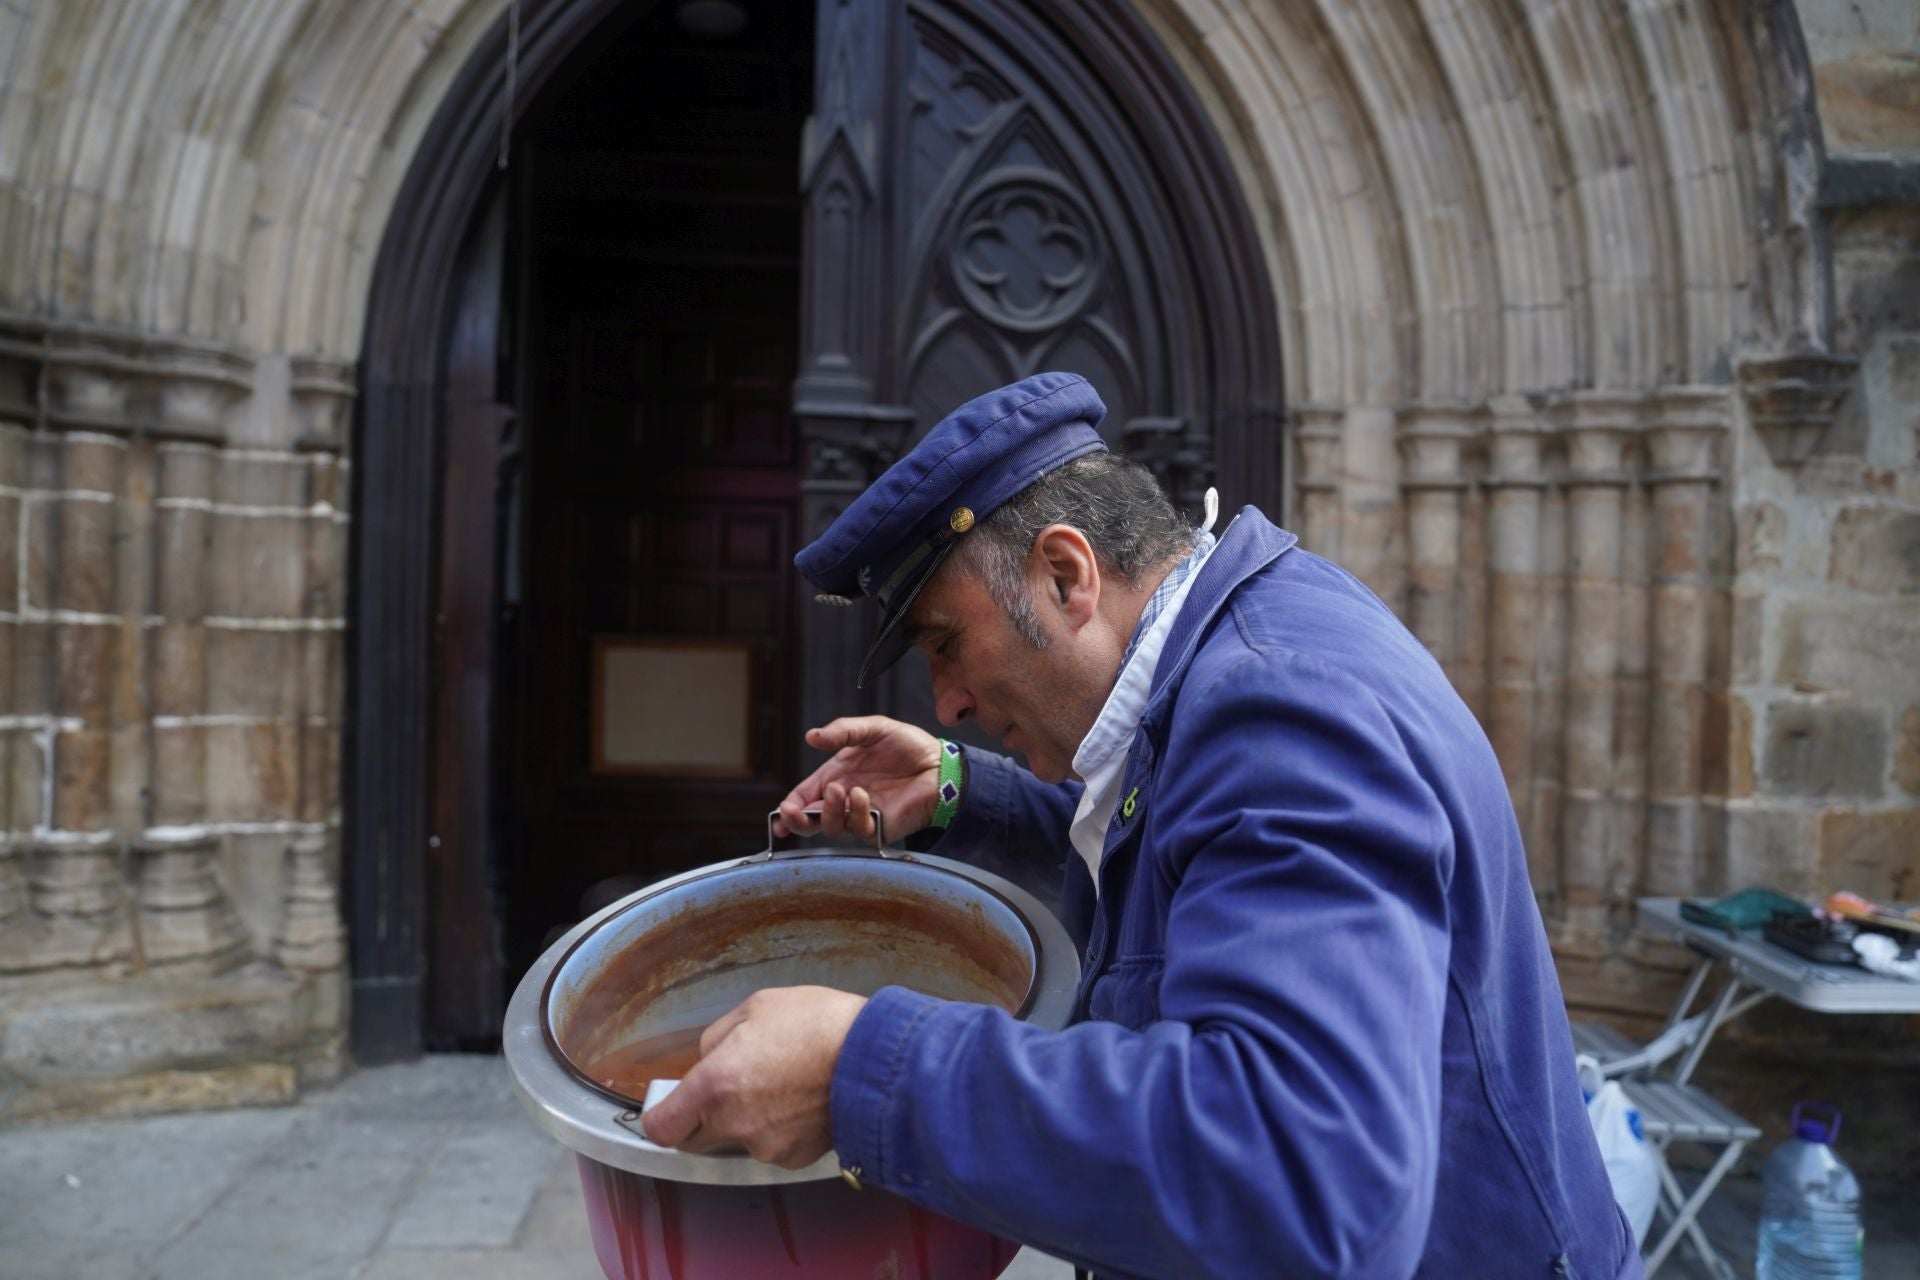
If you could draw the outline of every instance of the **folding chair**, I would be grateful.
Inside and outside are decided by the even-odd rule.
[[[1669,1221],[1665,1231],[1645,1257],[1645,1273],[1650,1279],[1684,1236],[1712,1275],[1734,1280],[1735,1272],[1711,1245],[1695,1219],[1708,1198],[1737,1162],[1746,1145],[1761,1135],[1758,1128],[1688,1081],[1716,1028],[1766,997],[1761,991],[1736,1001],[1739,983],[1731,978],[1705,1012],[1687,1016],[1715,961],[1708,957],[1692,974],[1660,1036],[1640,1047],[1619,1032],[1599,1024],[1573,1023],[1576,1052],[1588,1058],[1599,1078],[1618,1078],[1630,1103],[1640,1112],[1643,1133],[1657,1156],[1663,1197],[1656,1209]],[[1720,1148],[1720,1155],[1690,1196],[1686,1194],[1668,1164],[1668,1149],[1675,1141]],[[1654,1071],[1677,1054],[1682,1055],[1669,1078],[1655,1078]]]

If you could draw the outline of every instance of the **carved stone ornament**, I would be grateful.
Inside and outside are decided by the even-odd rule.
[[[1828,352],[1809,350],[1742,359],[1737,366],[1738,381],[1752,423],[1777,467],[1798,467],[1815,453],[1832,424],[1859,368],[1857,358]]]
[[[951,249],[950,267],[958,294],[971,311],[1000,329],[1026,335],[1046,334],[1071,322],[1097,297],[1103,274],[1103,254],[1095,219],[1079,197],[1057,178],[1041,169],[1005,169],[992,174],[964,200]]]

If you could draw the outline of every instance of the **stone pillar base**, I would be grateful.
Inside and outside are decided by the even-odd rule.
[[[344,981],[341,972],[301,973],[256,963],[218,976],[154,975],[114,981],[86,980],[16,992],[0,1003],[0,1124],[279,1104],[292,1100],[302,1086],[336,1080],[346,1066],[340,1003]]]

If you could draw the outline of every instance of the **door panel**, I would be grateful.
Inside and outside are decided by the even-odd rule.
[[[1049,0],[849,0],[820,7],[815,111],[801,165],[808,201],[804,247],[807,300],[795,403],[809,451],[807,530],[813,536],[944,414],[971,397],[1034,372],[1060,367],[1087,375],[1109,407],[1102,435],[1152,465],[1178,504],[1197,512],[1204,488],[1220,476],[1226,505],[1257,501],[1278,512],[1279,348],[1257,240],[1224,156],[1177,69],[1128,6]],[[907,660],[868,691],[854,691],[848,658],[871,632],[872,610],[806,610],[808,723],[852,710],[878,710],[935,727],[920,665]]]

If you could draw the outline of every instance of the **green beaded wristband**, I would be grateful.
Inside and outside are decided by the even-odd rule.
[[[930,825],[941,830],[947,828],[956,816],[964,788],[964,769],[962,752],[959,745],[944,739],[938,739],[940,757],[937,801]]]

